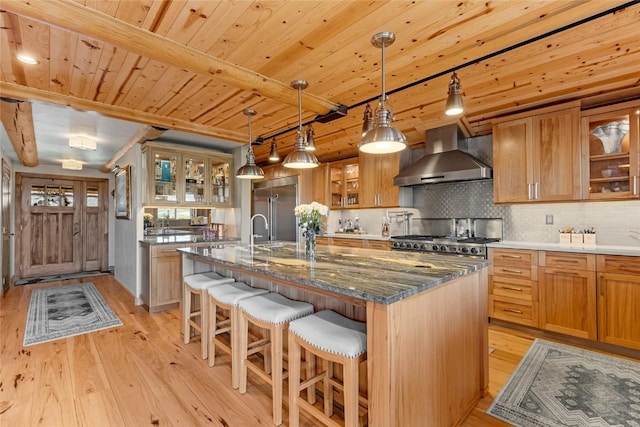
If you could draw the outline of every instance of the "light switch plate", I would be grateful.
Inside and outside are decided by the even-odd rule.
[[[553,225],[554,223],[554,216],[551,214],[546,214],[545,217],[545,224],[548,225]]]

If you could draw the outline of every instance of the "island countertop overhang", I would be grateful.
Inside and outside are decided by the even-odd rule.
[[[252,251],[248,245],[234,244],[216,245],[196,247],[192,246],[179,249],[183,254],[206,263],[214,263],[279,280],[293,282],[312,288],[366,301],[371,301],[383,304],[390,304],[431,289],[463,276],[473,273],[488,266],[490,262],[484,259],[460,256],[416,253],[330,246],[319,247],[315,257],[312,261],[305,257],[304,250],[294,243],[278,243],[257,244]]]

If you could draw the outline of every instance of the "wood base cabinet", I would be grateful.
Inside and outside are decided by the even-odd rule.
[[[538,288],[537,251],[505,249],[490,249],[489,258],[492,262],[489,272],[489,317],[534,327],[538,327]]]
[[[601,255],[597,255],[598,279],[597,283],[598,299],[598,333],[600,341],[629,348],[640,349],[640,257]]]
[[[177,250],[177,248],[186,246],[184,244],[180,245],[149,245],[141,244],[142,252],[143,267],[142,278],[142,298],[144,303],[150,312],[157,312],[176,307],[178,307],[181,297],[182,286],[181,265],[181,255]]]
[[[595,256],[591,254],[560,252],[539,252],[539,287],[540,307],[539,312],[540,328],[546,330],[593,340],[597,340],[596,305],[596,289]]]

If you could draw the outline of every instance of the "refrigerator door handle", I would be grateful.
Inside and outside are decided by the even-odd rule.
[[[275,204],[278,198],[277,192],[273,197],[268,198],[268,215],[269,227],[267,240],[271,241],[275,239],[277,233],[276,214],[275,212],[276,206]]]

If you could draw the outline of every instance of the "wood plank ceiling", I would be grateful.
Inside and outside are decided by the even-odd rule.
[[[347,116],[327,123],[314,123],[318,159],[328,161],[357,155],[364,103],[381,95],[381,51],[370,44],[371,36],[380,31],[394,31],[397,41],[386,49],[386,92],[409,86],[390,96],[396,120],[392,124],[403,132],[413,146],[424,142],[424,131],[458,120],[472,136],[490,133],[490,118],[562,101],[586,99],[593,104],[640,97],[640,1],[444,1],[302,1],[32,0],[3,0],[0,9],[0,90],[3,97],[51,102],[99,112],[108,116],[242,142],[247,142],[245,107],[259,112],[253,121],[253,135],[267,136],[283,133],[276,138],[281,156],[292,150],[295,132],[282,133],[298,125],[297,94],[288,84],[295,79],[306,79],[310,86],[303,94],[303,120],[307,122],[342,105],[349,107]],[[450,75],[455,68],[460,77],[466,110],[462,118],[448,118],[443,112]],[[24,65],[14,58],[20,52],[29,52],[39,60],[37,65]],[[269,143],[254,148],[258,164],[267,164]]]

